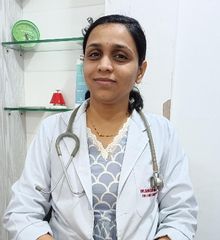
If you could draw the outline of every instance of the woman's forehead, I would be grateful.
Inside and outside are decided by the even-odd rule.
[[[87,48],[91,46],[102,46],[103,44],[107,46],[114,46],[119,48],[123,48],[125,47],[129,48],[133,48],[137,49],[135,43],[131,34],[128,30],[123,24],[113,23],[107,23],[109,24],[105,24],[99,25],[92,30],[89,36],[87,43]]]
[[[103,33],[108,34],[114,34],[127,35],[131,37],[132,39],[132,37],[126,26],[122,24],[118,23],[104,23],[106,24],[102,24],[95,27],[91,32],[89,38],[91,35],[95,35],[98,34],[103,35]]]

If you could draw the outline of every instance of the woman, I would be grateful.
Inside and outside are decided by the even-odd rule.
[[[72,127],[74,133],[80,138],[80,147],[72,162],[68,163],[70,155],[75,145],[71,138],[64,138],[60,143],[63,161],[68,170],[69,182],[64,177],[58,181],[63,172],[59,158],[56,151],[55,144],[57,137],[66,130],[71,112],[53,115],[44,121],[28,152],[25,166],[22,176],[14,185],[12,199],[5,214],[4,221],[5,226],[9,232],[10,239],[38,239],[42,240],[53,239],[66,239],[83,240],[87,239],[140,240],[166,239],[181,240],[193,239],[196,228],[197,205],[193,193],[188,173],[188,168],[186,156],[180,146],[175,133],[169,122],[165,118],[149,114],[145,115],[152,132],[160,174],[164,182],[163,189],[161,182],[155,187],[151,186],[150,180],[153,173],[150,143],[144,123],[139,113],[143,107],[143,101],[138,91],[134,89],[134,85],[140,83],[147,66],[145,59],[146,43],[144,34],[138,22],[131,18],[118,15],[109,15],[99,19],[91,25],[84,38],[83,48],[84,54],[84,71],[85,79],[89,89],[89,98],[79,108]],[[49,222],[43,220],[52,205],[52,216]]]

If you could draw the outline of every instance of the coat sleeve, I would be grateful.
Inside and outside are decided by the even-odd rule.
[[[155,239],[159,238],[158,237],[167,235],[172,240],[192,240],[195,235],[197,224],[197,213],[198,209],[196,200],[195,199],[189,175],[188,160],[183,150],[180,145],[179,141],[175,132],[171,124],[167,121],[166,129],[168,133],[168,137],[165,141],[167,144],[164,151],[161,159],[160,170],[162,176],[164,181],[164,188],[160,191],[158,196],[159,212],[159,221],[158,230]]]
[[[52,232],[48,222],[42,220],[50,209],[49,194],[43,194],[35,189],[36,185],[42,186],[43,188],[50,189],[50,147],[51,141],[49,136],[51,131],[49,130],[53,124],[51,124],[47,118],[41,126],[38,132],[30,146],[27,155],[23,172],[20,178],[12,187],[12,195],[11,200],[6,210],[3,220],[4,227],[5,227],[9,234],[9,239],[14,240],[36,240],[40,236],[46,233],[50,233],[52,236]]]

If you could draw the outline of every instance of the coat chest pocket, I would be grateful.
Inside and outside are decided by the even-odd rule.
[[[153,173],[151,164],[141,165],[136,164],[134,171],[136,188],[136,209],[139,216],[142,217],[145,215],[151,216],[149,215],[156,210],[154,209],[158,207],[158,203],[157,199],[158,191],[150,187],[150,179]]]

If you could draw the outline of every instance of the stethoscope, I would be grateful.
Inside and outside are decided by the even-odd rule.
[[[61,180],[65,177],[70,190],[73,195],[78,197],[82,197],[85,193],[85,191],[80,192],[76,192],[74,191],[69,177],[67,172],[68,168],[72,162],[79,149],[80,145],[80,143],[79,139],[77,135],[73,133],[73,131],[72,127],[77,113],[80,106],[78,106],[73,112],[70,117],[66,131],[58,136],[55,143],[56,152],[57,152],[62,168],[63,171],[50,191],[46,191],[46,190],[39,186],[35,186],[35,189],[45,194],[51,194],[56,188]],[[148,135],[151,155],[152,161],[153,174],[150,179],[150,184],[152,189],[156,191],[160,191],[163,187],[163,181],[161,177],[160,176],[157,162],[155,149],[152,135],[149,124],[143,113],[140,111],[139,113],[142,120],[144,124]],[[60,147],[60,143],[65,137],[71,138],[75,141],[75,146],[66,165],[64,165],[64,161],[62,159],[62,153]]]

